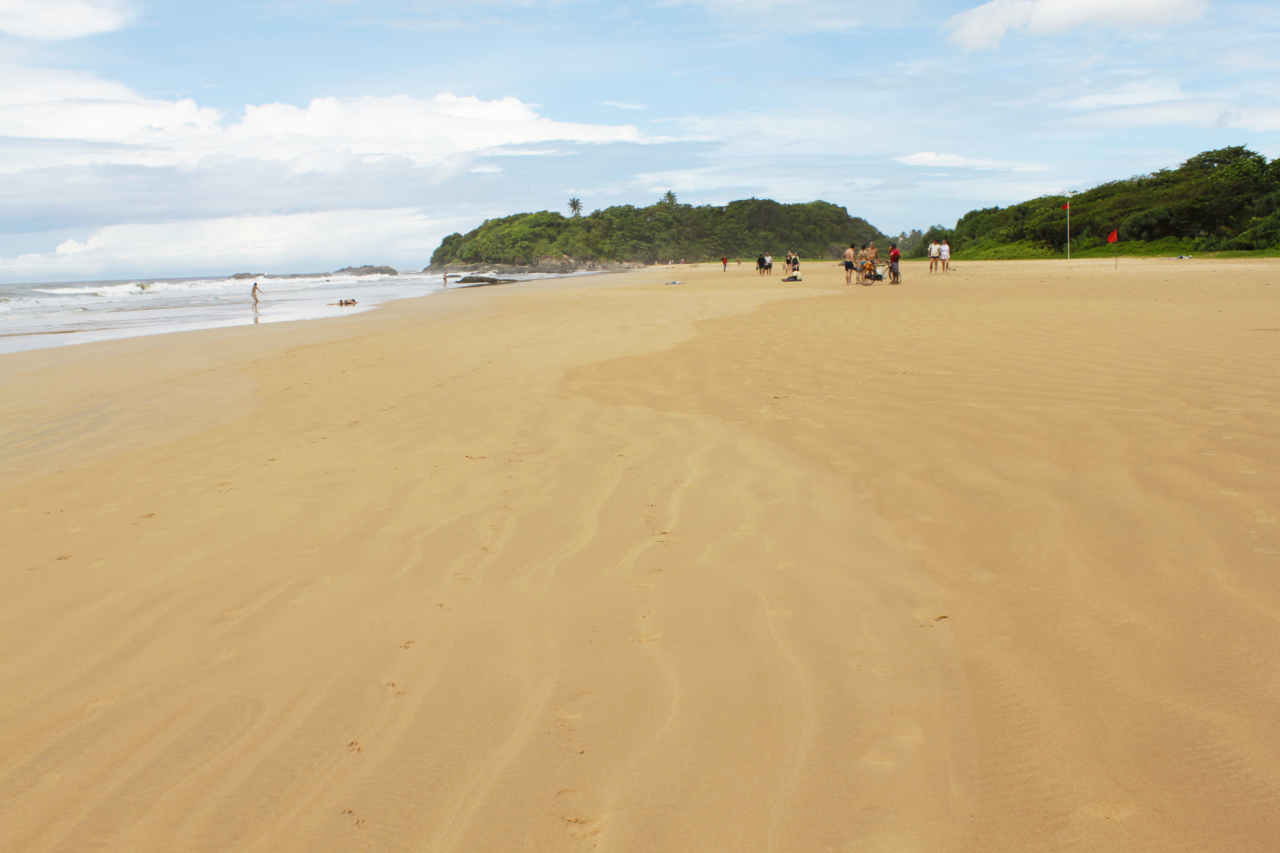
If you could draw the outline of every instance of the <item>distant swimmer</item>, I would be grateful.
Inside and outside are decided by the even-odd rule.
[[[855,271],[857,259],[857,248],[855,243],[851,243],[844,253],[844,260],[843,264],[846,274],[846,285],[851,285],[854,271]]]

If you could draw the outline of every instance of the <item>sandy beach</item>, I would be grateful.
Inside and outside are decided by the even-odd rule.
[[[0,356],[0,542],[0,851],[15,852],[613,851],[617,853],[1256,852],[1274,847],[1280,827],[1280,261],[960,262],[947,277],[908,262],[902,286],[847,287],[837,266],[808,262],[801,285],[718,264],[481,288],[397,302],[352,318],[162,335]]]

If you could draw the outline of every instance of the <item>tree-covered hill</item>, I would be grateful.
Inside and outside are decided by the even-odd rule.
[[[778,255],[793,250],[808,258],[827,258],[834,247],[889,239],[865,220],[850,216],[845,208],[822,201],[787,205],[765,199],[739,200],[723,206],[680,204],[671,192],[660,201],[648,207],[616,206],[577,217],[546,211],[491,219],[470,233],[447,236],[431,258],[432,268],[452,264],[497,264],[530,265],[541,259],[569,257],[577,261],[663,263],[672,260],[703,261],[726,256],[752,258],[765,251]]]
[[[1071,202],[1071,246],[1073,254],[1105,246],[1107,235],[1118,229],[1121,252],[1141,253],[1151,250],[1174,253],[1186,251],[1258,250],[1280,247],[1280,159],[1271,161],[1241,145],[1203,153],[1186,160],[1180,167],[1107,183],[1072,196],[1047,196],[1003,208],[996,207],[972,211],[960,219],[953,230],[935,226],[911,252],[922,257],[930,240],[948,238],[957,257],[983,258],[1053,256],[1066,250],[1067,212],[1062,205]]]

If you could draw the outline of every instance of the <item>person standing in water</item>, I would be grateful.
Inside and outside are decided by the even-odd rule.
[[[255,281],[251,293],[253,301],[253,307],[256,311],[259,305],[260,295],[262,292],[257,281]]]

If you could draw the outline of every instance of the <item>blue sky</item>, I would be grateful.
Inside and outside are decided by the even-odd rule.
[[[719,203],[751,196],[839,203],[888,232],[952,222],[965,212],[1171,166],[1204,149],[1240,144],[1280,157],[1280,5],[1196,0],[918,0],[889,4],[849,0],[653,0],[624,5],[593,0],[272,0],[180,3],[163,0],[0,0],[0,282],[324,270],[363,262],[421,268],[442,236],[494,216],[544,208],[561,209],[575,195],[589,208],[649,203],[670,188],[685,202]]]

